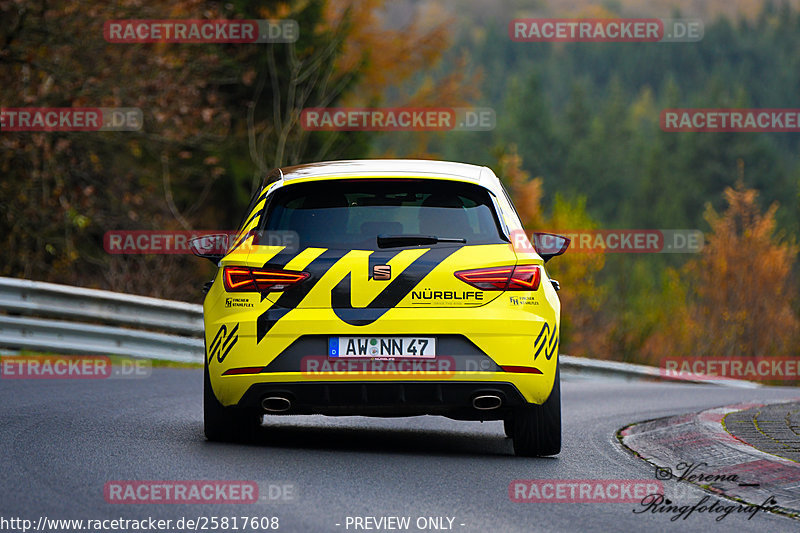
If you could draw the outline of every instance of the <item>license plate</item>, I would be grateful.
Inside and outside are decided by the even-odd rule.
[[[329,356],[337,358],[372,358],[376,357],[389,358],[408,358],[431,359],[436,357],[436,339],[432,337],[329,337]]]

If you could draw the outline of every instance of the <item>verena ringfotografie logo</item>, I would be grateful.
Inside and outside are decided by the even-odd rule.
[[[35,131],[46,132],[63,131],[68,132],[91,131],[138,131],[142,129],[143,117],[141,109],[135,108],[42,108],[26,107],[24,108],[0,108],[0,132],[14,132]]]
[[[509,35],[512,40],[518,42],[698,42],[704,37],[704,27],[702,21],[695,19],[616,18],[526,18],[512,20],[509,24]]]
[[[800,132],[800,109],[759,109],[698,108],[694,109],[667,109],[662,111],[660,115],[660,124],[662,131],[669,132]]]
[[[663,486],[660,481],[636,479],[532,479],[528,480],[515,480],[510,483],[508,489],[509,499],[517,503],[638,503],[650,495],[663,494]]]
[[[662,494],[654,494],[648,496],[640,502],[640,507],[633,510],[633,514],[646,514],[668,516],[671,522],[675,522],[679,520],[686,520],[693,514],[712,516],[716,522],[720,522],[733,513],[749,515],[746,520],[750,520],[760,512],[775,512],[777,508],[775,497],[769,496],[759,505],[732,503],[718,499],[713,499],[708,494],[693,503],[676,502],[667,498]]]
[[[561,236],[571,239],[566,253],[696,253],[702,250],[704,243],[703,233],[699,230],[681,230],[594,229],[590,230],[551,230],[533,233],[530,237],[523,231],[514,229],[511,233],[511,245],[517,252],[558,253],[563,243],[555,236]]]
[[[660,366],[660,373],[663,377],[671,379],[698,379],[702,380],[715,379],[767,380],[800,380],[800,359],[791,357],[764,357],[760,358],[736,356],[737,357],[671,357],[663,359]]]
[[[400,107],[396,108],[307,108],[302,111],[300,119],[301,127],[307,131],[489,131],[494,129],[496,122],[496,116],[493,108],[450,108],[446,107],[426,108]]]
[[[221,19],[217,20],[110,20],[105,22],[103,32],[105,40],[111,43],[220,43],[237,44],[260,43],[294,43],[299,37],[299,24],[293,20],[234,20]]]

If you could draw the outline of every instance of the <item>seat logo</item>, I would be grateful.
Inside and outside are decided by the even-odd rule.
[[[372,276],[374,280],[387,280],[391,279],[391,265],[375,265],[372,272]]]

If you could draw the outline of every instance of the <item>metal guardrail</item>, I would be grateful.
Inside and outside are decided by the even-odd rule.
[[[181,302],[57,284],[10,278],[0,278],[0,311],[31,315],[95,320],[145,328],[149,327],[188,334],[203,334],[202,306]]]
[[[182,362],[202,362],[204,351],[202,336],[203,328],[203,313],[201,305],[42,282],[0,277],[0,313],[0,339],[0,347],[48,352],[130,356]],[[98,325],[81,321],[88,320],[112,325]],[[155,333],[147,329],[163,330],[170,333]]]
[[[53,320],[13,317],[0,315],[0,344],[16,348],[68,354],[117,355],[183,362],[202,362],[204,349],[202,339],[155,333],[139,330]]]
[[[0,347],[60,353],[73,353],[97,355],[118,355],[184,362],[202,362],[204,355],[202,306],[194,304],[78,287],[26,280],[0,277],[0,314],[0,336]],[[597,377],[612,377],[633,380],[666,380],[658,368],[641,365],[576,357],[560,354],[559,359],[562,370],[566,373]],[[752,388],[760,385],[749,381],[710,379],[693,379],[684,381],[737,387]],[[68,321],[63,319],[89,320],[115,325],[101,325]],[[151,332],[148,328],[170,332],[166,333]]]
[[[713,377],[703,378],[699,376],[692,378],[674,378],[666,377],[660,368],[644,365],[586,358],[559,354],[559,363],[562,373],[569,373],[591,377],[612,377],[618,379],[641,381],[646,380],[653,380],[683,383],[705,384],[739,388],[759,388],[760,384],[750,381],[731,379],[721,379]]]

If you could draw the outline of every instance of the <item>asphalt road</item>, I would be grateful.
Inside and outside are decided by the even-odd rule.
[[[436,417],[397,419],[290,417],[268,419],[261,442],[249,445],[209,444],[202,438],[201,405],[202,371],[180,369],[156,369],[144,380],[0,380],[0,529],[11,529],[2,519],[23,518],[38,523],[40,515],[52,519],[170,519],[208,517],[279,517],[279,531],[369,531],[346,524],[349,517],[410,516],[411,531],[418,531],[417,519],[452,517],[452,531],[724,531],[799,531],[799,521],[761,512],[752,517],[734,513],[717,522],[718,515],[696,513],[685,520],[670,521],[671,514],[634,513],[643,506],[633,503],[513,503],[508,496],[509,483],[518,479],[655,479],[651,467],[619,446],[614,432],[632,422],[746,401],[767,401],[800,397],[800,389],[732,389],[709,386],[565,379],[563,385],[564,446],[558,458],[525,459],[513,457],[511,442],[503,436],[501,423],[458,422]],[[254,480],[262,486],[292,484],[296,491],[292,501],[245,504],[111,504],[104,497],[104,485],[113,480]],[[681,504],[694,504],[706,494],[698,488],[681,487]]]

